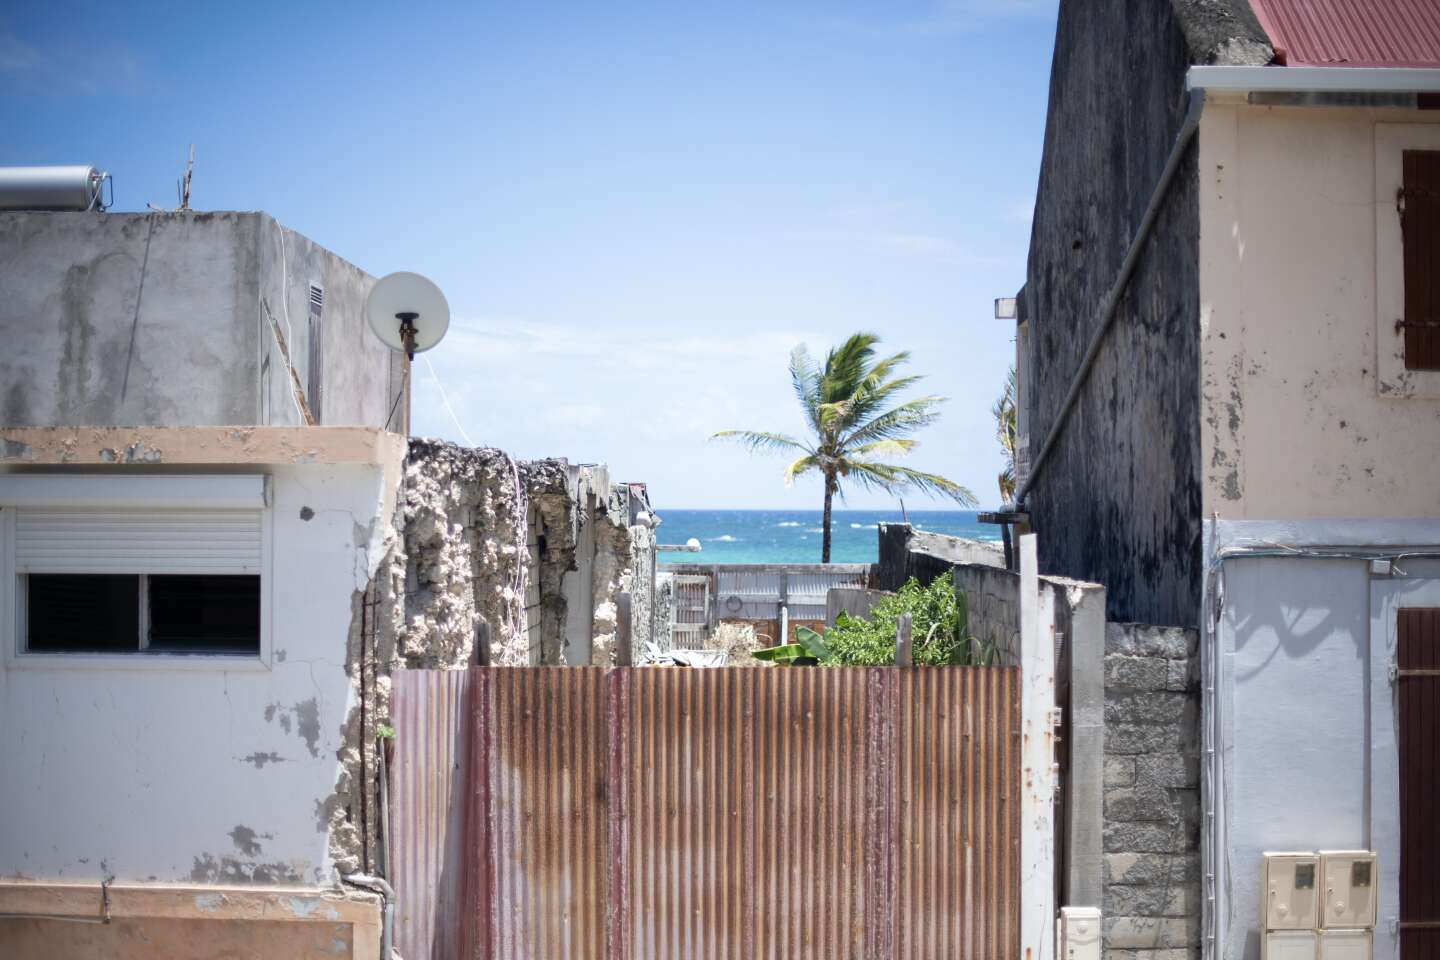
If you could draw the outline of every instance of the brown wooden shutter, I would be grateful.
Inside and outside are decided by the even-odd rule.
[[[1440,370],[1440,151],[1403,151],[1403,185],[1400,200],[1404,253],[1404,359],[1407,370]]]
[[[1410,608],[1397,611],[1397,684],[1401,851],[1400,874],[1400,960],[1433,960],[1440,957],[1440,874],[1435,866],[1440,862],[1440,712],[1440,608]]]

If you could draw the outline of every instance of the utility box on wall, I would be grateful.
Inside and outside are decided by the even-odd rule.
[[[1057,960],[1101,960],[1101,940],[1102,918],[1101,909],[1090,907],[1062,907],[1060,914],[1059,954]]]
[[[1313,853],[1264,853],[1264,874],[1262,886],[1266,900],[1264,907],[1264,925],[1267,930],[1309,930],[1317,928],[1318,900],[1319,857]]]
[[[1321,926],[1327,928],[1370,928],[1374,926],[1376,914],[1376,857],[1370,851],[1321,851],[1321,871],[1324,881],[1324,899]]]
[[[1262,957],[1266,960],[1372,960],[1372,934],[1376,913],[1376,858],[1370,851],[1273,852],[1263,854]]]
[[[1265,932],[1262,942],[1262,956],[1267,960],[1316,960],[1318,952],[1316,931],[1311,930],[1280,930]]]
[[[1371,960],[1372,952],[1372,931],[1368,929],[1328,929],[1320,931],[1320,946],[1319,955],[1322,960]]]

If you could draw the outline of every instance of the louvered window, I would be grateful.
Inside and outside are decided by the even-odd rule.
[[[1405,150],[1403,154],[1403,184],[1399,201],[1403,239],[1404,284],[1403,348],[1405,369],[1410,370],[1440,370],[1440,151]]]
[[[12,588],[1,592],[13,597],[14,651],[33,654],[189,654],[258,655],[262,646],[262,575],[266,555],[262,477],[129,477],[125,478],[0,476],[4,562]]]

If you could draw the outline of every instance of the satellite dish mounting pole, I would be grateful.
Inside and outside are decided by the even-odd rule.
[[[401,321],[399,331],[408,361],[413,362],[415,346],[416,329],[413,322],[420,316],[415,312],[400,312],[394,316]]]
[[[396,319],[400,321],[399,332],[405,357],[404,380],[405,386],[405,433],[409,435],[411,420],[411,397],[410,380],[416,344],[416,329],[414,322],[420,317],[417,312],[403,311],[395,314]]]

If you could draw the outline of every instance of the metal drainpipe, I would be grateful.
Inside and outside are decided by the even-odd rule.
[[[1183,122],[1166,161],[1165,166],[1127,251],[1116,279],[1097,310],[1098,327],[1075,374],[1058,414],[1016,497],[1017,509],[1023,510],[1026,497],[1060,435],[1104,341],[1115,320],[1118,304],[1132,275],[1184,153],[1197,130],[1204,104],[1204,90],[1192,90]]]
[[[395,897],[394,890],[384,878],[357,873],[342,877],[343,882],[368,890],[381,893],[383,900],[380,960],[392,960],[393,916]]]

